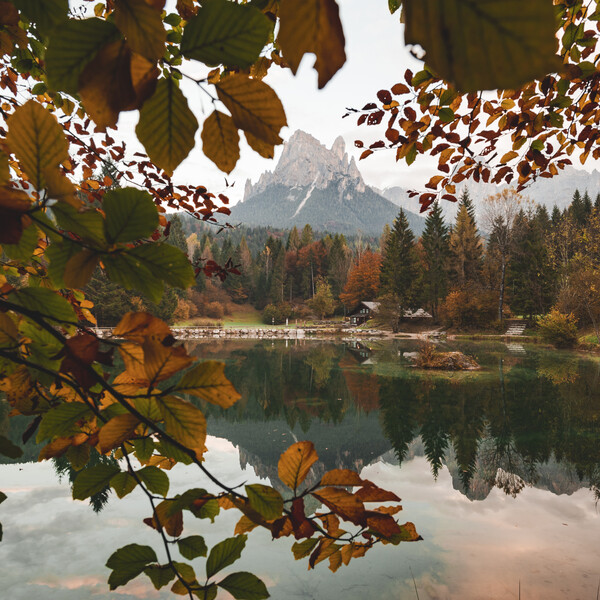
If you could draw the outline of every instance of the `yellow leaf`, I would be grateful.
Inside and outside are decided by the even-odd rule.
[[[153,384],[165,380],[181,370],[188,367],[193,361],[183,346],[165,346],[159,341],[151,339],[146,339],[142,346],[144,354],[144,364],[147,380]]]
[[[234,531],[234,535],[240,535],[251,531],[257,527],[257,523],[254,523],[250,518],[245,515],[243,515],[237,523]]]
[[[217,405],[223,408],[229,408],[239,400],[241,396],[224,374],[224,363],[213,361],[206,361],[196,366],[185,374],[175,389],[179,392],[190,394]]]
[[[503,155],[500,162],[504,164],[510,161],[519,156],[518,152],[513,151],[509,151]]]
[[[251,148],[261,156],[265,158],[270,159],[274,158],[275,150],[274,145],[263,141],[255,136],[248,132],[244,132],[247,142]]]
[[[337,3],[333,0],[281,0],[279,9],[280,25],[278,40],[284,56],[290,67],[295,75],[305,53],[313,53],[317,56],[314,66],[318,73],[318,87],[322,89],[338,70],[342,67],[346,60],[345,49],[345,40]]]
[[[117,377],[115,380],[119,379],[119,383],[129,385],[135,386],[139,384],[135,389],[139,389],[139,385],[148,385],[147,377],[144,362],[144,352],[140,345],[133,343],[124,343],[119,346],[119,351],[125,365],[125,372]]]
[[[278,465],[278,474],[281,481],[294,490],[304,481],[311,467],[319,458],[312,442],[304,441],[295,443],[291,446],[281,455]]]
[[[189,448],[195,451],[199,458],[203,453],[205,448],[206,430],[206,421],[203,413],[194,405],[186,401],[176,397],[167,397],[157,400],[164,422],[166,432],[179,442]]]
[[[154,64],[137,54],[132,54],[131,50],[125,42],[117,41],[106,45],[99,51],[95,58],[86,65],[79,78],[79,92],[88,113],[102,132],[108,127],[115,127],[121,111],[138,109],[154,91],[158,72]]]
[[[161,320],[148,313],[142,312],[127,312],[113,331],[114,335],[120,337],[135,341],[142,342],[149,337],[155,337],[161,340],[168,336],[172,333],[168,325]]]
[[[203,151],[206,156],[217,165],[218,168],[228,174],[233,170],[240,156],[239,145],[239,135],[238,130],[231,117],[217,110],[215,110],[204,122],[203,128],[201,136],[203,144]]]
[[[70,288],[82,288],[88,283],[92,276],[95,269],[99,262],[99,256],[95,253],[84,248],[83,250],[72,256],[66,263],[63,279],[66,286]]]
[[[274,145],[282,143],[279,133],[281,128],[287,124],[285,113],[281,102],[275,93],[268,85],[261,81],[252,79],[243,75],[233,75],[219,82],[216,87],[219,98],[231,113],[236,128],[249,132],[260,140]]]
[[[46,181],[44,173],[48,168],[55,167],[68,160],[68,144],[63,130],[53,115],[40,104],[34,100],[30,100],[17,109],[8,121],[8,133],[6,139],[8,145],[19,161],[21,166],[37,190],[44,189]]]
[[[67,203],[77,209],[82,208],[82,203],[76,193],[76,189],[72,182],[56,167],[52,167],[44,170],[44,175],[46,182],[46,189],[50,198]]]
[[[101,452],[106,453],[119,446],[133,435],[135,429],[140,421],[134,416],[130,414],[122,414],[114,417],[104,425],[102,427],[99,432],[99,443]]]
[[[114,20],[115,24],[123,34],[133,51],[152,61],[158,61],[164,55],[167,36],[162,20],[160,11],[151,6],[144,0],[118,0],[115,4]]]

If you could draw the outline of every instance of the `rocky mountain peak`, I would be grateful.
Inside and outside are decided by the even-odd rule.
[[[282,154],[273,172],[264,172],[256,184],[246,183],[244,200],[262,192],[270,186],[279,184],[290,188],[314,186],[314,189],[326,189],[332,180],[347,179],[346,186],[353,185],[360,191],[364,191],[365,184],[353,158],[349,160],[344,139],[340,136],[335,141],[330,150],[312,135],[297,129],[285,144]]]

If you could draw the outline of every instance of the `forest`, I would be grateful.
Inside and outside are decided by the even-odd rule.
[[[436,324],[459,330],[503,332],[505,319],[520,316],[535,326],[539,318],[551,314],[570,315],[567,325],[592,330],[597,338],[600,321],[600,300],[594,290],[600,287],[600,194],[592,201],[587,191],[574,190],[571,203],[562,211],[555,206],[551,213],[543,205],[533,205],[525,196],[509,190],[481,199],[471,198],[465,187],[454,222],[448,224],[438,203],[427,212],[425,230],[420,238],[415,238],[401,209],[393,227],[385,227],[379,239],[313,232],[308,224],[303,229],[279,230],[241,227],[234,230],[219,230],[177,214],[171,217],[169,243],[184,251],[197,268],[209,262],[233,266],[227,277],[198,278],[195,285],[187,291],[168,290],[159,305],[147,303],[139,294],[118,289],[98,272],[85,290],[88,297],[93,300],[99,325],[115,325],[122,315],[123,305],[133,309],[142,307],[170,323],[201,321],[203,317],[219,322],[237,306],[249,303],[262,312],[265,324],[281,324],[288,320],[320,319],[350,314],[360,301],[381,301],[381,313],[376,324],[397,331],[401,326],[403,310],[423,308],[431,313]],[[483,206],[479,222],[475,215],[475,203]]]

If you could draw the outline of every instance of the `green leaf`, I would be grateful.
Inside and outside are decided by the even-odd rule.
[[[150,492],[161,495],[163,497],[167,495],[169,488],[169,479],[166,473],[160,469],[154,466],[147,466],[136,473],[139,478],[146,486]]]
[[[135,241],[150,236],[158,226],[158,212],[151,195],[147,192],[131,188],[124,188],[108,191],[103,199],[102,206],[106,216],[104,225],[106,237],[109,243],[126,242]]]
[[[438,116],[442,122],[447,123],[451,122],[455,119],[455,114],[453,110],[447,107],[446,107],[439,109]]]
[[[122,498],[130,493],[134,490],[137,485],[137,480],[129,473],[124,471],[116,474],[110,481],[110,485],[114,490],[119,498]]]
[[[134,257],[128,252],[121,252],[108,255],[103,258],[103,262],[107,276],[111,281],[120,285],[128,290],[135,289],[141,292],[153,302],[159,302],[164,289],[163,283],[158,279]]]
[[[65,240],[62,242],[53,242],[47,249],[45,253],[46,258],[50,261],[47,269],[49,277],[57,288],[65,288],[64,277],[66,266],[69,260],[81,250],[81,245]]]
[[[224,65],[228,67],[248,68],[257,60],[271,33],[273,27],[265,15],[253,6],[238,4],[225,0],[207,0],[185,27],[181,45],[181,53],[187,58],[199,60],[210,66]]]
[[[194,284],[195,280],[194,270],[187,256],[180,250],[168,244],[162,243],[151,243],[139,246],[133,249],[129,254],[157,278],[172,286],[185,289]]]
[[[129,581],[144,571],[150,563],[157,562],[157,558],[153,549],[148,546],[143,546],[136,544],[129,544],[114,552],[108,560],[106,566],[113,570],[109,578],[110,591],[120,586],[124,585]]]
[[[152,565],[144,569],[144,573],[150,578],[154,586],[157,590],[162,588],[175,578],[176,574],[170,565]]]
[[[11,301],[26,309],[36,312],[42,316],[58,322],[76,323],[77,319],[75,313],[70,303],[64,298],[57,293],[47,288],[35,288],[27,287],[14,292],[9,297]]]
[[[74,481],[72,493],[75,500],[83,500],[103,490],[110,485],[111,480],[116,474],[120,472],[120,468],[115,465],[100,464],[87,468],[79,473]]]
[[[6,137],[6,141],[36,190],[42,190],[46,183],[45,174],[46,170],[54,168],[69,159],[68,146],[64,131],[54,115],[33,99],[17,108],[8,120],[8,133]]]
[[[416,145],[413,143],[410,148],[405,158],[406,160],[407,165],[411,165],[416,159],[417,153]]]
[[[35,23],[41,32],[46,35],[60,24],[67,20],[69,7],[68,0],[14,0],[15,5],[27,18],[31,22]]]
[[[38,239],[38,232],[37,228],[34,224],[30,224],[27,228],[23,229],[21,237],[18,244],[3,244],[2,248],[10,258],[24,262],[29,262],[37,245]]]
[[[52,210],[60,227],[65,230],[75,233],[84,240],[97,244],[103,247],[107,244],[104,233],[104,220],[99,212],[92,210],[87,210],[83,212],[78,212],[75,208],[68,204],[60,202],[52,206]]]
[[[251,573],[245,572],[238,572],[228,575],[225,579],[218,583],[219,587],[223,588],[233,596],[237,600],[263,600],[270,596],[264,583],[257,577]]]
[[[390,13],[393,14],[401,7],[401,4],[402,0],[388,0],[388,5]]]
[[[212,548],[206,563],[206,570],[207,578],[211,578],[215,574],[233,563],[240,558],[242,550],[244,549],[247,539],[247,535],[235,536],[237,537],[228,538],[219,543]]]
[[[292,547],[292,551],[296,560],[298,560],[307,556],[310,554],[319,541],[319,538],[310,538],[302,541],[294,543]]]
[[[0,435],[0,454],[12,459],[17,459],[23,455],[23,450],[19,447],[12,443],[9,439],[4,436]]]
[[[192,560],[198,557],[205,557],[208,550],[203,537],[198,535],[194,535],[178,540],[177,544],[179,551],[187,560]]]
[[[276,519],[282,515],[283,507],[283,499],[277,490],[271,487],[259,484],[245,485],[246,491],[251,507],[268,520],[272,520]]]
[[[198,508],[194,506],[191,507],[191,511],[196,518],[203,519],[210,519],[213,524],[220,511],[220,507],[217,499],[211,499],[204,503]]]
[[[466,0],[404,0],[405,42],[409,44],[420,44],[426,53],[425,60],[440,77],[453,84],[461,91],[466,92],[490,89],[515,89],[525,83],[559,70],[560,62],[556,54],[557,48],[555,11],[552,3],[547,0],[489,0],[482,2]],[[485,40],[485,53],[479,43],[472,43],[473,40]]]
[[[189,108],[187,100],[172,77],[159,80],[155,91],[151,98],[146,101],[140,111],[140,116],[136,131],[137,136],[154,164],[161,168],[171,175],[176,168],[188,155],[195,145],[194,137],[199,125],[197,119]]]
[[[109,42],[119,37],[119,32],[112,22],[97,18],[80,20],[70,19],[50,38],[46,55],[46,70],[49,87],[55,91],[63,91],[73,95],[77,95],[79,75],[87,63],[94,58],[99,49]]]
[[[141,438],[133,441],[133,444],[136,456],[139,461],[143,462],[148,460],[152,455],[154,451],[154,441],[149,438]]]

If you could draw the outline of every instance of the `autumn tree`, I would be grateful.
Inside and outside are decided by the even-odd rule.
[[[316,292],[313,298],[309,299],[307,303],[310,309],[316,313],[321,320],[334,313],[335,307],[335,301],[329,284],[324,278],[318,278],[316,285]]]
[[[340,300],[349,310],[362,301],[368,301],[373,300],[377,297],[380,287],[381,255],[370,250],[366,250],[357,258],[349,273],[347,282],[343,292],[340,296]]]

